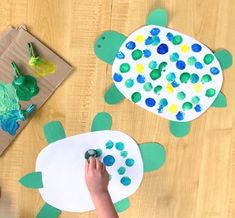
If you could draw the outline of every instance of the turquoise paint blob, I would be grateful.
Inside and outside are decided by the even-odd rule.
[[[125,58],[125,54],[123,52],[119,51],[116,55],[117,58],[120,59],[124,59]]]
[[[104,165],[110,167],[108,166],[112,166],[115,162],[115,158],[111,155],[106,155],[103,159],[103,161]]]
[[[172,82],[176,79],[176,77],[175,73],[172,72],[168,74],[167,75],[166,77],[167,81]]]
[[[133,166],[135,162],[134,159],[130,158],[128,158],[128,160],[127,158],[125,162],[126,166],[131,167]]]
[[[151,70],[152,68],[152,70],[157,68],[157,62],[155,61],[151,61],[148,66]]]
[[[121,175],[125,174],[126,170],[126,168],[124,167],[119,167],[117,171],[119,175]]]
[[[120,151],[122,151],[125,147],[124,143],[122,142],[118,142],[115,144],[115,148]]]
[[[134,80],[130,78],[125,81],[125,85],[128,89],[129,88],[133,87],[134,83]]]
[[[194,96],[194,98],[193,96],[191,100],[193,104],[195,104],[199,103],[200,99],[198,96]]]
[[[120,181],[122,185],[127,186],[131,184],[131,179],[129,177],[125,176],[126,177],[122,177]]]
[[[197,74],[193,73],[192,75],[191,73],[190,79],[191,83],[195,84],[196,83],[199,81],[199,76]]]
[[[176,53],[172,53],[170,56],[170,61],[174,62],[178,61],[179,57],[179,54],[175,52]]]
[[[186,94],[182,91],[177,93],[177,98],[180,100],[184,100],[186,96]]]
[[[108,141],[107,141],[105,145],[106,149],[112,149],[114,145],[114,143],[110,140]]]
[[[187,62],[189,66],[191,66],[195,65],[195,64],[197,61],[196,57],[192,56],[188,58]]]
[[[128,152],[126,151],[121,151],[120,153],[120,157],[121,155],[124,159],[125,158],[128,156]]]

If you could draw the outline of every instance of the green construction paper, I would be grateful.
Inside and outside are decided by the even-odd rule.
[[[58,218],[61,213],[61,211],[59,209],[55,208],[50,205],[46,203],[41,209],[37,216],[35,217],[38,218]]]
[[[48,144],[50,144],[51,143],[65,138],[66,136],[64,129],[62,125],[59,121],[54,121],[47,123],[44,127],[44,133],[45,137],[47,140]]]
[[[227,102],[226,97],[222,92],[219,92],[219,93],[212,105],[212,107],[221,108],[223,108],[227,106]]]
[[[183,137],[185,136],[189,133],[190,129],[190,122],[180,122],[170,121],[169,126],[170,124],[170,132],[175,136],[181,138],[179,137]]]
[[[126,198],[114,204],[114,206],[117,212],[120,213],[126,210],[130,207],[130,202],[128,198]]]
[[[222,69],[223,69],[223,70],[228,68],[232,65],[233,61],[233,57],[231,53],[229,51],[222,49],[219,50],[214,53],[220,64]]]
[[[161,144],[152,142],[153,143],[144,143],[139,145],[140,151],[142,156],[144,168],[144,172],[148,172],[153,171],[158,169],[165,163],[166,157],[166,153],[165,149]]]
[[[94,131],[106,130],[110,130],[112,125],[112,118],[110,114],[105,112],[99,112],[101,113],[96,113],[98,114],[94,117],[91,129],[92,133]]]
[[[107,32],[103,32],[97,39],[94,45],[94,51],[97,57],[104,61],[105,62],[112,65],[118,51],[121,46],[126,39],[126,36],[120,33],[112,31],[105,31]]]
[[[120,102],[125,99],[125,97],[117,88],[114,84],[106,91],[104,98],[106,103],[111,104],[116,104]]]
[[[160,25],[158,26],[166,27],[168,23],[168,14],[166,10],[164,9],[158,8],[154,10],[148,15],[146,23],[146,25]]]
[[[26,175],[19,180],[19,184],[20,183],[24,186],[28,188],[35,189],[43,188],[42,179],[42,177],[41,172],[32,172],[34,173],[30,173]]]

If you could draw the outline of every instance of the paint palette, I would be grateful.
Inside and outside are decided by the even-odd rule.
[[[194,120],[209,108],[219,93],[223,82],[223,78],[221,66],[212,51],[201,43],[190,37],[176,31],[166,28],[154,25],[149,25],[141,28],[130,35],[122,45],[119,50],[113,63],[112,73],[115,84],[120,91],[129,99],[143,108],[169,120],[183,122]]]

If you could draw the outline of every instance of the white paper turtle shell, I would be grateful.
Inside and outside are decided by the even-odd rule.
[[[190,121],[198,117],[210,107],[219,93],[223,82],[222,70],[218,61],[211,50],[201,43],[194,39],[188,36],[168,28],[152,25],[141,27],[128,37],[120,48],[113,63],[112,72],[113,79],[117,88],[122,92],[125,97],[134,102],[145,109],[169,120],[181,122]]]
[[[143,175],[143,164],[141,154],[137,144],[132,138],[122,132],[108,130],[104,131],[90,132],[66,138],[52,143],[43,149],[37,157],[36,166],[36,171],[42,173],[43,188],[39,189],[39,191],[44,201],[56,208],[64,211],[77,212],[83,212],[95,209],[86,185],[84,177],[85,173],[84,169],[85,163],[84,154],[89,149],[101,149],[102,153],[101,160],[113,165],[105,167],[111,176],[111,179],[108,187],[113,203],[115,203],[129,196],[135,192],[141,183]],[[107,158],[108,154],[115,158],[114,164],[112,158]],[[121,170],[118,168],[125,167],[125,172]]]

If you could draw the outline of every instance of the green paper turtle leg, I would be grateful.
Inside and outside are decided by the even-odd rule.
[[[151,12],[150,13],[147,18],[146,25],[156,25],[164,27],[166,27],[168,23],[168,14],[166,10],[161,8],[158,8],[156,9]]]
[[[112,118],[110,114],[105,112],[99,112],[101,113],[96,113],[98,114],[94,117],[91,129],[92,133],[94,131],[106,130],[110,130],[112,125]]]
[[[116,56],[116,55],[124,41],[125,41],[127,37],[124,35],[120,33],[112,31],[108,31],[104,32],[99,36],[95,42],[94,47],[94,51],[97,57],[101,59],[103,61],[107,63],[112,65],[113,62]]]
[[[227,106],[227,101],[225,95],[221,92],[219,92],[219,93],[212,105],[212,107],[221,108],[223,108]]]
[[[49,144],[56,141],[63,139],[66,137],[64,129],[62,125],[59,121],[54,121],[47,123],[44,127],[44,134],[46,139],[48,143]]]
[[[41,209],[40,211],[36,217],[37,218],[58,218],[61,213],[62,212],[58,209],[46,203]]]
[[[127,198],[124,199],[120,201],[115,203],[114,206],[118,214],[119,213],[120,213],[126,210],[130,207],[130,200]]]
[[[120,102],[125,99],[125,96],[119,91],[115,85],[114,83],[106,92],[104,98],[106,103],[111,104],[116,104]]]
[[[231,53],[228,51],[224,49],[219,49],[221,50],[216,51],[214,54],[218,60],[220,64],[220,65],[223,70],[228,68],[232,65],[233,61],[233,57]]]
[[[169,126],[170,124],[170,132],[175,136],[181,138],[179,137],[183,137],[185,136],[189,133],[190,129],[190,122],[182,122],[170,121]]]
[[[22,177],[19,181],[19,183],[20,183],[24,186],[28,188],[35,189],[43,188],[42,177],[42,176],[41,172],[32,172],[34,173],[30,173]]]
[[[165,163],[166,157],[166,153],[165,149],[161,144],[157,143],[144,143],[139,145],[140,151],[142,156],[144,168],[144,172],[150,172],[158,169]]]

